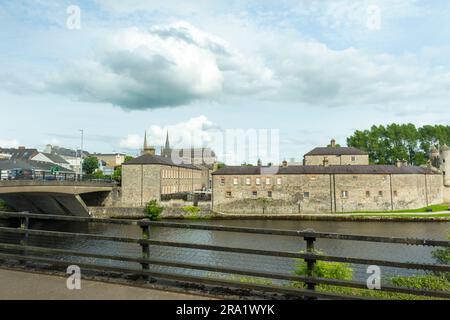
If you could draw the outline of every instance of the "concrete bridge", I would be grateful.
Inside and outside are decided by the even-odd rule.
[[[113,190],[118,190],[115,183],[91,181],[56,181],[34,180],[18,180],[14,181],[0,181],[0,198],[4,200],[8,206],[18,211],[27,211],[33,213],[38,213],[66,215],[89,216],[89,211],[87,206],[98,206],[103,204],[110,195]]]

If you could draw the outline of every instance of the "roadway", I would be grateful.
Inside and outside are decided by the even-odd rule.
[[[0,300],[203,300],[208,298],[202,296],[158,290],[121,284],[108,283],[81,279],[81,290],[69,290],[66,285],[67,277],[36,273],[32,273],[14,270],[0,269]]]

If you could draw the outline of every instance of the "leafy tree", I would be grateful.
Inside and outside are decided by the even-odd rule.
[[[145,211],[146,216],[151,220],[157,220],[161,217],[160,216],[164,209],[164,207],[159,204],[156,200],[151,200],[146,204]]]
[[[134,157],[127,155],[126,157],[125,155],[124,163],[129,161],[133,159]]]
[[[82,167],[84,172],[85,172],[88,174],[92,174],[99,166],[97,157],[91,156],[89,156],[83,160]]]
[[[414,124],[408,124],[391,124],[386,126],[373,126],[368,130],[361,131],[359,130],[355,131],[353,135],[347,138],[347,145],[353,147],[363,150],[368,152],[371,163],[380,164],[394,164],[397,159],[403,159],[414,165],[421,165],[426,163],[429,158],[429,152],[431,147],[450,143],[450,126],[437,125],[435,126],[427,125],[417,129]]]

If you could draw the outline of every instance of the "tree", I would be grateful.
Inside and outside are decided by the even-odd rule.
[[[121,165],[114,167],[114,173],[113,171],[112,179],[113,179],[119,182],[121,181],[122,171],[122,165]],[[124,162],[122,163],[125,163],[133,159],[133,157],[131,156],[125,156]]]
[[[88,174],[91,174],[99,167],[97,158],[92,156],[89,156],[83,160],[82,167],[84,172]]]
[[[429,152],[431,147],[450,143],[450,126],[435,125],[437,126],[427,125],[417,129],[414,124],[408,124],[391,124],[386,126],[373,126],[368,130],[361,131],[359,130],[355,131],[353,135],[347,138],[347,145],[353,147],[366,151],[369,155],[370,162],[376,164],[394,164],[397,159],[406,160],[413,165],[421,165],[425,164],[429,158]]]

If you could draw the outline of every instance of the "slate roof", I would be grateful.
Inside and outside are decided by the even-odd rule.
[[[164,165],[173,166],[191,169],[197,170],[201,170],[199,168],[193,165],[189,164],[177,164],[172,161],[170,157],[165,157],[157,155],[156,155],[145,154],[138,157],[132,159],[122,164],[123,165],[134,165],[153,164]]]
[[[45,153],[41,153],[44,155],[53,162],[55,163],[62,164],[70,164],[67,161],[60,156],[56,154]]]
[[[292,166],[282,167],[284,166],[274,167],[279,170],[274,174],[436,174],[432,171],[430,169],[416,166],[409,166],[399,167],[392,165],[344,165],[318,166],[312,165],[314,166]],[[263,168],[268,169],[269,167],[265,166],[261,167],[257,166],[226,166],[212,173],[214,175],[260,175]],[[273,172],[274,168],[271,168],[269,172]]]
[[[305,154],[305,156],[322,155],[333,155],[337,156],[342,155],[367,155],[368,153],[353,147],[317,147]]]

